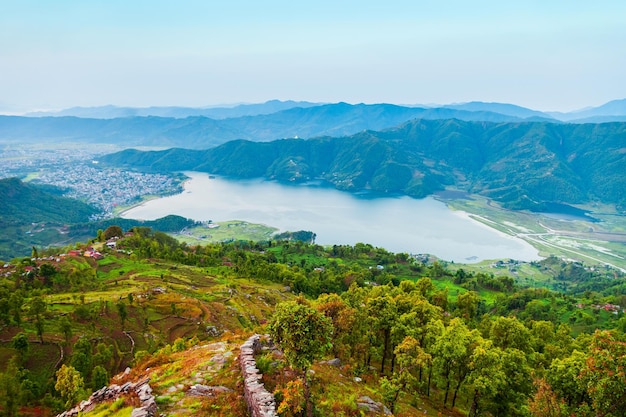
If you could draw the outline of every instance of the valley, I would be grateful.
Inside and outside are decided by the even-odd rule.
[[[87,121],[73,133],[92,136],[79,143],[52,143],[67,120],[42,120],[44,142],[16,146],[16,137],[31,135],[28,119],[0,119],[0,136],[9,130],[14,140],[5,142],[1,162],[4,177],[0,182],[1,209],[0,266],[0,412],[8,415],[49,416],[71,408],[106,384],[112,392],[149,381],[153,408],[163,415],[248,416],[238,349],[255,333],[267,335],[253,358],[280,416],[303,415],[306,408],[320,415],[340,415],[545,416],[550,404],[558,404],[559,415],[609,415],[624,402],[612,394],[626,388],[608,369],[624,366],[626,223],[624,214],[622,137],[624,123],[571,125],[542,120],[491,122],[495,115],[469,111],[469,120],[412,120],[382,131],[366,131],[347,136],[260,142],[235,140],[207,149],[124,149],[117,153],[120,140],[160,138],[158,143],[196,138],[195,145],[216,139],[205,133],[215,121],[159,119]],[[286,111],[304,117],[327,112],[349,132],[356,118],[382,110],[387,116],[369,122],[386,124],[417,110],[342,105]],[[128,393],[107,399],[81,415],[127,417],[138,412],[144,394]],[[280,116],[267,115],[250,121],[252,130]],[[112,145],[92,146],[110,128]],[[309,128],[337,131],[322,122]],[[543,116],[504,106],[532,118]],[[596,389],[610,383],[612,390]]]
[[[625,2],[470,2],[214,1],[59,1],[3,1],[0,21],[0,417],[626,417],[626,105]]]
[[[555,256],[592,265],[603,265],[618,269],[623,272],[626,270],[626,217],[617,213],[609,207],[588,207],[589,215],[599,220],[593,222],[584,218],[568,219],[556,218],[538,213],[510,210],[506,209],[481,196],[472,196],[472,199],[445,200],[451,208],[464,211],[475,220],[509,235],[525,240],[538,250],[542,256]]]

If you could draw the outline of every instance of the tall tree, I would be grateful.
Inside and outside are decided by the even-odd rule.
[[[472,393],[471,400],[470,409],[468,413],[468,417],[473,417],[481,415],[487,404],[490,404],[499,391],[506,383],[506,376],[502,367],[502,351],[498,348],[494,348],[491,341],[483,339],[472,352],[470,365],[470,372],[466,379]]]
[[[59,325],[60,329],[64,336],[66,345],[68,345],[72,336],[72,327],[71,323],[67,317],[63,316],[59,321]]]
[[[453,318],[433,346],[433,354],[437,367],[445,385],[445,393],[443,403],[446,407],[449,395],[451,382],[456,382],[452,403],[453,408],[456,401],[457,394],[469,371],[469,362],[473,350],[480,337],[477,330],[470,331],[465,324],[460,318]]]
[[[79,400],[83,392],[84,385],[84,381],[80,373],[76,369],[71,366],[64,365],[56,372],[56,379],[55,388],[66,402],[66,407],[71,407]]]
[[[589,398],[585,382],[579,377],[581,373],[586,367],[587,357],[588,355],[575,349],[570,356],[553,360],[546,375],[546,379],[550,386],[552,391],[565,401],[566,405],[574,410],[582,403],[589,402]]]
[[[313,308],[298,301],[279,303],[268,325],[271,336],[281,349],[290,365],[294,369],[300,371],[304,382],[307,416],[312,416],[312,406],[310,402],[310,391],[307,379],[307,372],[315,359],[323,355],[331,346],[331,340],[333,329],[331,320]]]
[[[91,343],[87,337],[80,337],[74,345],[71,360],[72,367],[80,373],[84,379],[88,379],[93,367],[93,355]]]
[[[478,310],[478,306],[480,302],[480,296],[475,291],[469,291],[458,295],[456,304],[457,308],[457,314],[468,322],[474,320],[477,314]]]
[[[557,394],[553,391],[551,386],[543,379],[539,379],[535,381],[536,391],[529,403],[529,410],[532,417],[566,417],[575,414],[566,412],[566,408],[563,400],[558,398]],[[584,415],[579,410],[578,415]]]
[[[125,322],[127,318],[128,314],[127,308],[125,303],[120,300],[116,305],[119,317],[121,322],[122,330],[124,330]]]
[[[29,306],[29,312],[35,321],[36,330],[41,343],[43,343],[43,337],[44,327],[43,316],[46,310],[46,304],[44,300],[40,297],[35,297],[30,300]]]
[[[30,347],[30,343],[27,336],[24,332],[20,332],[12,338],[12,346],[18,353],[19,362],[23,364],[29,351]]]
[[[99,366],[95,366],[92,372],[91,383],[91,387],[95,390],[97,390],[108,385],[109,379],[108,373],[103,366],[97,365]]]
[[[10,360],[4,372],[0,374],[0,399],[1,415],[9,417],[13,417],[18,415],[18,410],[20,395],[20,390],[21,384],[18,376],[19,372],[19,367],[15,360]]]
[[[502,361],[502,369],[505,375],[505,384],[500,387],[488,409],[496,417],[513,417],[526,415],[525,407],[530,397],[532,386],[532,370],[528,363],[526,355],[518,349],[512,348],[502,351],[501,357]]]
[[[626,335],[613,331],[596,331],[593,336],[592,343],[585,367],[581,373],[581,377],[587,388],[594,409],[598,416],[609,417],[624,417],[626,408]]]
[[[394,353],[396,355],[398,364],[397,371],[393,375],[386,387],[396,388],[392,395],[387,396],[387,403],[393,413],[396,402],[401,391],[410,388],[416,389],[418,384],[418,374],[424,365],[431,361],[431,356],[423,350],[416,339],[411,336],[406,336],[403,341],[396,346]]]
[[[518,349],[526,353],[532,352],[531,341],[531,333],[524,325],[524,324],[514,317],[498,317],[492,322],[489,338],[493,341],[494,345],[504,350],[512,348]]]
[[[386,361],[392,351],[391,340],[391,331],[397,316],[397,307],[394,299],[388,295],[381,295],[368,300],[367,305],[369,316],[372,320],[373,327],[378,332],[382,339],[382,349],[381,370],[381,374],[385,374],[385,367]]]

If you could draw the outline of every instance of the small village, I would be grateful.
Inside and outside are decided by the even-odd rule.
[[[94,217],[90,220],[99,220],[113,217],[115,208],[121,206],[127,206],[140,201],[142,196],[170,194],[180,190],[180,184],[170,175],[144,173],[101,167],[96,157],[113,150],[106,146],[96,148],[86,145],[82,147],[73,144],[71,149],[55,149],[53,153],[48,149],[33,149],[26,146],[14,149],[8,146],[0,150],[0,178],[17,177],[24,178],[28,172],[26,179],[36,184],[52,185],[65,190],[64,196],[78,199],[94,206],[102,211]]]

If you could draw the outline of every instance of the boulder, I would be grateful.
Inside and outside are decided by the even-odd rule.
[[[358,399],[357,404],[358,408],[364,410],[368,413],[373,414],[377,414],[392,415],[391,411],[385,406],[381,403],[375,401],[368,396],[362,396]]]

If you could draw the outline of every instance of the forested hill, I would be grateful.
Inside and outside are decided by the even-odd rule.
[[[47,222],[70,223],[86,222],[90,215],[97,213],[97,209],[79,201],[58,196],[45,192],[42,188],[25,183],[16,178],[0,179],[0,216],[1,221],[15,223]]]
[[[467,122],[456,120],[413,120],[397,128],[379,132],[368,131],[344,138],[325,137],[308,140],[289,139],[263,143],[232,141],[216,148],[200,151],[173,149],[157,152],[143,152],[128,150],[103,157],[102,161],[112,164],[150,170],[194,170],[237,178],[261,177],[282,181],[301,182],[322,178],[341,190],[356,191],[366,189],[386,193],[401,193],[416,197],[422,197],[450,186],[492,197],[510,208],[541,210],[543,203],[554,202],[575,204],[596,201],[616,204],[623,210],[626,206],[626,123],[586,124],[558,124],[539,122],[511,123]]]
[[[270,114],[236,117],[219,120],[203,117],[188,117],[183,119],[159,117],[133,117],[109,119],[95,119],[72,117],[36,117],[0,116],[0,141],[34,142],[57,141],[74,141],[121,144],[125,146],[160,146],[204,149],[237,139],[264,141],[295,137],[308,138],[325,135],[336,136],[350,135],[367,129],[380,130],[393,127],[415,118],[432,119],[456,119],[504,122],[520,121],[520,118],[488,111],[469,111],[457,109],[436,108],[432,109],[399,106],[388,104],[357,104],[338,103],[306,108],[297,107]]]
[[[148,227],[164,232],[172,232],[196,225],[194,221],[173,215],[150,221],[146,221],[117,218],[97,221],[89,221],[91,215],[99,212],[99,210],[80,201],[51,193],[50,187],[25,183],[16,178],[0,179],[0,261],[30,255],[32,247],[47,247],[51,245],[62,245],[92,238],[97,235],[99,229],[106,229],[113,224],[127,229],[138,227]]]

